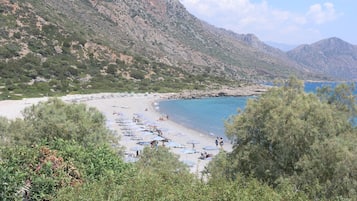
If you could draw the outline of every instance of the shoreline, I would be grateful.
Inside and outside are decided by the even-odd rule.
[[[162,100],[170,99],[168,98],[174,94],[170,93],[161,94],[159,93],[139,93],[135,94],[123,93],[99,93],[101,94],[69,95],[58,98],[69,104],[83,103],[90,107],[94,107],[105,116],[108,129],[112,130],[120,136],[119,144],[125,148],[125,160],[136,160],[135,155],[145,146],[137,144],[140,142],[150,142],[158,136],[144,131],[144,127],[148,127],[153,125],[161,130],[164,138],[168,139],[167,144],[160,141],[159,146],[168,146],[171,152],[178,155],[180,160],[188,164],[192,173],[199,174],[204,168],[210,160],[206,160],[199,159],[201,153],[206,152],[213,156],[219,153],[219,148],[215,150],[215,137],[184,126],[168,119],[162,119],[163,115],[156,108],[157,104]],[[22,117],[21,111],[30,106],[35,105],[43,101],[47,101],[49,97],[31,98],[19,100],[10,100],[0,101],[0,115],[11,120]],[[227,141],[222,148],[226,151],[231,151],[232,147]],[[141,120],[140,124],[133,124],[133,117],[139,117]],[[132,135],[126,135],[128,127],[131,131]],[[119,121],[126,122],[126,125],[120,123]],[[176,143],[176,147],[171,145]],[[195,142],[193,144],[188,142]]]
[[[255,85],[251,85],[239,87],[225,87],[220,89],[204,90],[191,90],[183,91],[179,93],[174,93],[171,95],[166,98],[168,99],[196,99],[200,98],[217,97],[233,96],[237,97],[242,96],[249,96],[260,95],[266,92],[271,86],[264,85],[258,84],[253,84]]]
[[[171,152],[178,155],[181,161],[189,164],[191,173],[200,173],[208,163],[211,160],[203,160],[199,159],[201,153],[206,152],[214,156],[219,153],[219,148],[215,150],[215,137],[184,126],[168,119],[156,109],[158,102],[168,99],[172,94],[135,94],[129,97],[113,98],[109,98],[98,100],[94,100],[86,101],[86,105],[95,107],[106,116],[110,128],[113,129],[119,133],[121,137],[119,144],[126,147],[125,152],[129,159],[136,155],[136,150],[140,150],[144,147],[137,144],[141,142],[147,145],[157,137],[157,135],[148,134],[145,130],[150,126],[154,126],[163,132],[162,137],[169,140],[167,144],[160,141],[159,146],[166,146],[170,148]],[[226,151],[232,151],[232,146],[226,142],[223,148]],[[133,117],[141,119],[137,124],[132,124]],[[131,134],[125,134],[124,130],[129,127],[130,127]],[[117,121],[121,119],[122,122],[126,122],[126,124],[121,124]],[[187,143],[191,141],[198,142],[194,144]],[[176,147],[169,147],[173,144],[176,144]],[[204,147],[209,147],[210,150],[205,150]],[[192,153],[193,149],[196,150]]]
[[[164,146],[169,147],[170,151],[179,156],[179,160],[189,165],[191,173],[199,174],[209,162],[212,157],[205,159],[200,159],[201,153],[206,153],[212,156],[217,155],[222,149],[228,152],[232,151],[232,146],[226,139],[222,148],[216,146],[215,142],[216,136],[209,135],[185,126],[166,118],[156,107],[160,101],[175,99],[185,99],[215,97],[232,96],[249,96],[262,94],[268,90],[269,86],[259,85],[250,85],[237,88],[231,88],[227,87],[219,90],[201,91],[186,91],[179,93],[107,93],[85,94],[69,95],[57,97],[67,103],[83,103],[90,107],[94,107],[105,116],[107,128],[111,130],[116,134],[120,136],[119,144],[125,148],[125,160],[132,161],[137,160],[136,155],[144,148],[143,144],[147,146],[152,141],[158,137],[157,135],[147,131],[153,127],[160,130],[167,142],[160,141],[159,146]],[[0,115],[11,120],[22,117],[21,111],[30,106],[35,105],[42,101],[47,101],[50,97],[44,97],[40,98],[25,98],[21,100],[8,100],[0,101]],[[135,123],[132,121],[136,118],[141,120]]]

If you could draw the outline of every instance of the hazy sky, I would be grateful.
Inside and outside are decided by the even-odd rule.
[[[214,26],[228,29],[240,34],[253,33],[262,41],[269,41],[290,44],[310,44],[329,37],[337,37],[350,43],[357,45],[357,0],[331,0],[327,1],[311,0],[179,0],[190,13]]]

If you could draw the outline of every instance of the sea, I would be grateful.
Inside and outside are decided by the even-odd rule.
[[[222,137],[226,140],[224,122],[230,117],[238,114],[238,111],[243,111],[246,105],[248,99],[256,98],[256,96],[243,96],[241,97],[218,97],[195,99],[188,99],[166,100],[159,102],[158,109],[160,113],[165,114],[173,121],[195,130],[196,130],[208,135]],[[326,86],[334,87],[339,83],[333,82],[304,82],[305,91],[309,93],[315,93],[317,89]],[[357,94],[357,90],[353,93]]]

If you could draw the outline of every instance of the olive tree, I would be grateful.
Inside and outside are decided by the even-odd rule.
[[[343,135],[354,132],[353,126],[349,120],[350,116],[345,114],[352,110],[341,110],[341,108],[346,108],[346,103],[350,105],[349,109],[354,107],[354,101],[344,102],[338,100],[347,100],[345,99],[334,99],[334,104],[330,101],[326,101],[314,94],[304,92],[302,82],[293,78],[284,82],[277,87],[273,87],[266,93],[257,98],[249,100],[244,111],[237,115],[230,118],[226,123],[226,133],[233,143],[233,149],[232,153],[228,154],[227,159],[230,163],[225,172],[229,177],[234,179],[238,173],[249,176],[253,176],[275,187],[283,179],[294,176],[304,175],[308,165],[302,162],[305,158],[309,158],[310,160],[317,159],[323,151],[321,144],[327,143],[330,140]],[[316,166],[316,171],[324,166]],[[324,182],[327,180],[318,180]],[[327,157],[335,157],[331,155]]]
[[[42,141],[40,140],[51,141],[57,139],[72,140],[80,142],[84,145],[93,144],[101,144],[111,142],[116,142],[110,130],[105,127],[105,116],[96,109],[91,107],[88,107],[84,104],[68,104],[57,98],[53,98],[45,102],[40,102],[39,104],[28,107],[23,111],[24,121],[28,127],[29,131],[23,135],[32,143]]]

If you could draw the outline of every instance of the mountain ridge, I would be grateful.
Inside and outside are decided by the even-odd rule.
[[[330,38],[324,39],[316,42],[309,45],[301,45],[287,52],[287,55],[292,59],[309,69],[313,71],[332,76],[336,79],[343,80],[357,80],[357,46],[351,44],[336,37],[332,37]]]
[[[264,52],[251,47],[231,36],[221,29],[217,29],[189,14],[183,6],[177,1],[151,0],[144,0],[140,1],[121,1],[123,2],[114,1],[110,2],[102,1],[98,4],[97,1],[89,1],[95,9],[101,14],[119,26],[115,31],[121,32],[124,36],[118,37],[123,41],[130,41],[127,47],[139,54],[153,56],[157,62],[164,62],[169,65],[178,65],[191,72],[201,71],[207,67],[218,72],[212,72],[218,75],[223,73],[243,80],[248,73],[257,75],[256,71],[265,71],[264,67],[269,67],[272,72],[278,75],[280,72],[274,72],[275,68],[272,63],[280,67],[280,70],[290,69],[289,70],[299,74],[299,70],[290,67],[278,58],[272,57],[267,57]],[[251,65],[249,58],[254,58],[257,64],[256,69],[245,67]],[[119,40],[112,38],[104,33],[100,33],[105,37],[110,38],[114,44]],[[160,9],[156,9],[151,5],[161,5]],[[280,76],[288,76],[289,73],[283,72]],[[64,1],[60,3],[56,1],[59,5],[65,5]],[[114,32],[111,28],[108,32]],[[115,14],[110,11],[116,10]]]
[[[30,94],[39,90],[42,94],[73,93],[94,90],[122,90],[159,91],[209,87],[217,87],[223,83],[240,82],[259,82],[275,79],[286,79],[293,74],[301,79],[324,80],[335,79],[332,71],[315,69],[313,62],[308,62],[309,55],[301,51],[291,51],[287,53],[263,43],[253,34],[240,34],[211,25],[191,15],[178,0],[77,0],[51,0],[43,1],[27,0],[0,0],[0,23],[0,95],[5,96],[24,93]],[[354,74],[350,73],[350,79],[355,79]],[[346,73],[353,70],[353,68],[347,68]],[[350,47],[346,45],[340,49]]]

